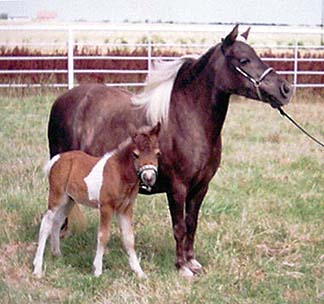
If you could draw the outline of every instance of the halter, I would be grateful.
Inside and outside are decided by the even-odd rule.
[[[137,175],[140,179],[141,183],[140,187],[143,189],[149,191],[147,192],[151,192],[151,186],[148,185],[144,182],[143,177],[144,172],[149,170],[153,170],[156,176],[158,175],[158,170],[157,166],[151,165],[145,165],[141,167],[137,170]]]
[[[231,61],[227,55],[226,57],[226,55],[222,45],[221,48],[222,53],[227,61],[229,62],[232,67],[244,77],[250,81],[254,86],[256,90],[257,95],[260,100],[262,100],[262,96],[261,93],[260,88],[259,88],[263,81],[269,73],[270,74],[273,70],[274,69],[270,67],[266,69],[258,79],[256,79],[247,72],[240,67],[239,66],[235,66]]]

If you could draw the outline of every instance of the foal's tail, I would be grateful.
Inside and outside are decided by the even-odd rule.
[[[56,155],[49,160],[43,167],[43,171],[45,176],[49,176],[51,169],[55,162],[60,158],[60,154],[58,154]]]

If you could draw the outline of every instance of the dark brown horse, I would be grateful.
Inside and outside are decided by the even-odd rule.
[[[238,40],[238,25],[231,32],[222,42],[211,48],[199,58],[183,57],[176,61],[157,64],[148,80],[148,84],[141,94],[135,96],[129,92],[97,84],[80,86],[69,91],[57,99],[53,106],[50,117],[48,133],[51,156],[64,151],[79,149],[96,156],[100,156],[116,147],[121,139],[126,138],[128,124],[132,123],[137,127],[148,124],[153,125],[159,121],[163,123],[160,135],[160,146],[161,154],[158,179],[150,193],[166,192],[168,199],[176,245],[176,265],[183,276],[191,277],[203,268],[195,258],[194,251],[194,241],[199,209],[208,189],[209,183],[219,166],[221,158],[221,131],[226,115],[231,94],[241,95],[268,103],[275,109],[289,103],[292,93],[291,86],[272,69],[262,62],[253,49],[246,43]],[[247,38],[248,32],[241,34]],[[148,193],[145,189],[141,193]]]

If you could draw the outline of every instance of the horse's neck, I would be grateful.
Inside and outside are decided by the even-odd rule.
[[[189,62],[182,67],[179,73],[174,86],[173,103],[173,111],[170,111],[171,115],[178,116],[173,119],[179,123],[185,124],[189,127],[194,128],[192,118],[195,122],[200,123],[199,128],[201,129],[205,129],[205,133],[212,139],[217,140],[217,138],[221,132],[227,113],[230,94],[227,93],[218,88],[217,85],[214,68],[209,61],[210,57],[215,49],[211,50],[196,63]],[[188,114],[188,119],[184,116]]]

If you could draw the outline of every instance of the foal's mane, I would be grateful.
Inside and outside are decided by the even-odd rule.
[[[167,62],[160,61],[154,62],[153,68],[147,78],[145,83],[147,83],[142,92],[132,97],[132,104],[138,106],[143,106],[146,110],[146,117],[150,125],[155,125],[159,122],[163,123],[167,123],[168,119],[172,88],[178,72],[182,65],[189,59],[195,59],[198,57],[194,55],[185,55],[176,60]]]

